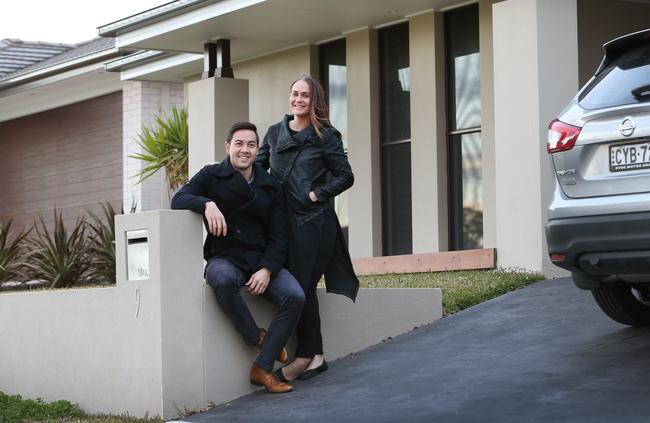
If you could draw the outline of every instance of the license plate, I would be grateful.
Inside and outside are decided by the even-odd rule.
[[[642,143],[613,145],[609,147],[610,163],[609,168],[611,172],[627,171],[650,168],[650,142],[644,142]]]

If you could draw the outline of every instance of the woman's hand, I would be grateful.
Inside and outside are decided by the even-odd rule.
[[[217,206],[213,201],[205,203],[205,210],[204,214],[208,223],[208,230],[212,235],[217,236],[227,236],[227,226],[224,215],[221,212]]]
[[[309,197],[312,202],[319,202],[319,200],[314,191],[310,191],[309,193]]]

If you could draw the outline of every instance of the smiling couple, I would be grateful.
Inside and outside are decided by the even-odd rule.
[[[316,289],[318,281],[325,274],[327,291],[344,295],[355,301],[359,283],[354,273],[341,228],[330,200],[353,185],[354,178],[339,133],[331,124],[323,88],[314,77],[304,76],[290,84],[290,113],[282,121],[270,127],[260,147],[256,125],[248,122],[234,123],[224,144],[227,156],[220,164],[206,165],[172,199],[172,208],[190,210],[203,215],[208,232],[204,247],[206,281],[214,290],[220,308],[232,322],[247,344],[258,348],[260,352],[251,368],[249,380],[273,393],[290,392],[293,388],[289,383],[296,379],[308,379],[327,370],[328,366],[324,358],[320,319]],[[242,287],[253,295],[260,295],[276,304],[278,308],[267,330],[258,327],[241,294]],[[274,371],[275,361],[289,362],[285,344],[296,329],[297,346],[294,361]]]

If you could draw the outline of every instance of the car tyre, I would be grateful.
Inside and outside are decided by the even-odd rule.
[[[626,325],[635,326],[650,326],[650,307],[638,299],[631,286],[623,283],[604,283],[598,288],[592,290],[593,297],[599,306],[609,317],[618,322]]]

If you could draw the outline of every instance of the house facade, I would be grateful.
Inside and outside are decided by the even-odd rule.
[[[498,266],[558,274],[546,256],[544,233],[545,212],[555,186],[545,147],[547,126],[592,73],[602,58],[602,43],[647,26],[650,21],[650,2],[637,0],[407,0],[177,0],[99,28],[99,35],[114,41],[115,56],[103,58],[93,75],[78,72],[48,83],[42,76],[4,88],[0,79],[0,143],[25,148],[43,135],[57,132],[51,125],[32,135],[20,128],[41,126],[51,120],[68,129],[74,124],[57,120],[58,113],[74,116],[110,105],[112,111],[99,111],[104,118],[114,112],[112,155],[92,148],[109,143],[90,135],[74,144],[76,134],[63,134],[59,145],[87,149],[87,156],[110,162],[110,170],[90,171],[98,179],[114,179],[114,186],[100,198],[122,203],[125,209],[148,210],[165,207],[167,194],[161,177],[135,187],[132,176],[142,165],[127,156],[139,149],[133,138],[153,117],[175,105],[187,104],[190,111],[190,169],[194,172],[206,163],[223,159],[222,141],[233,118],[245,118],[257,124],[261,135],[288,112],[289,83],[305,73],[319,76],[327,92],[333,123],[341,132],[355,176],[355,185],[336,201],[337,212],[346,229],[353,258],[424,253],[496,247]],[[18,184],[27,177],[17,173],[0,192],[0,217],[25,213],[12,198],[28,191],[34,183]],[[9,162],[21,169],[30,168],[28,158],[48,147],[35,145],[22,156],[3,157],[0,174],[9,176]],[[216,60],[230,59],[234,78],[210,78]],[[229,54],[215,54],[215,47],[229,46]],[[28,101],[33,97],[48,99],[50,95],[59,101]],[[100,193],[101,187],[90,185],[88,192]],[[95,129],[77,127],[87,135]],[[92,116],[75,121],[93,122]],[[216,63],[217,74],[225,63]]]

